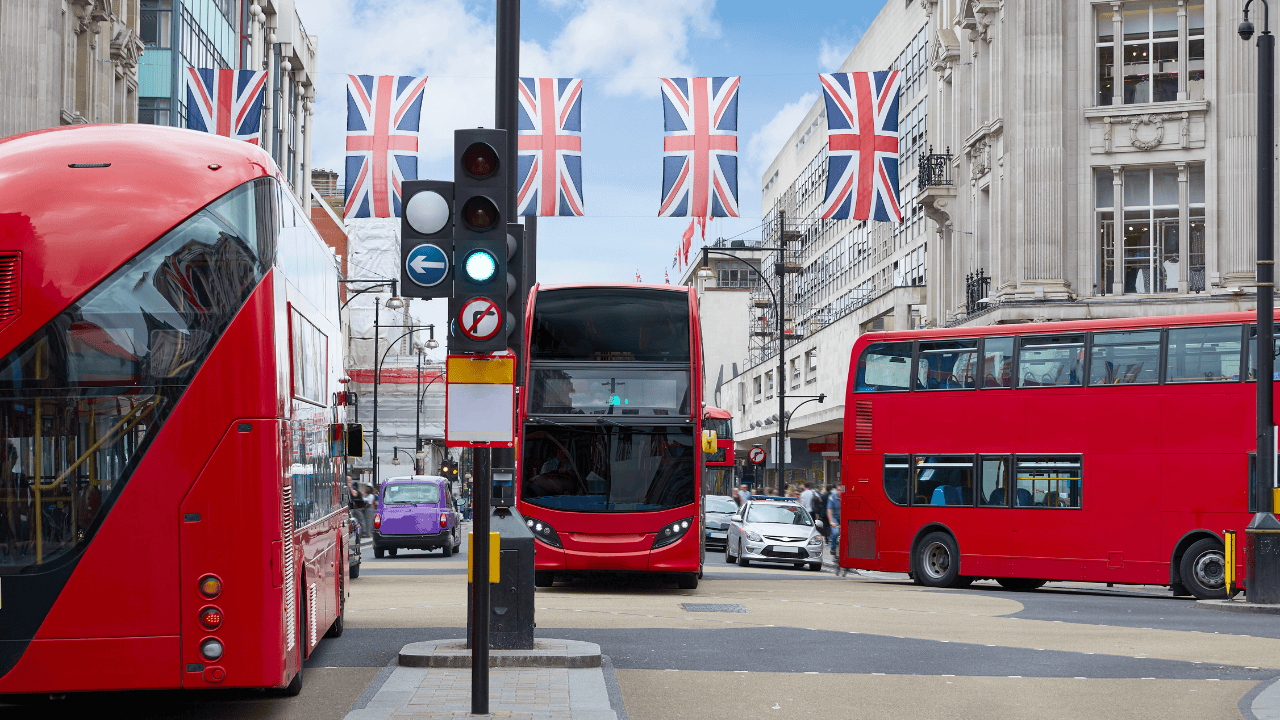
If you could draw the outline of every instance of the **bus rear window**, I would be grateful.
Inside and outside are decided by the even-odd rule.
[[[884,461],[883,481],[886,495],[891,502],[898,505],[907,505],[909,500],[910,469],[909,462],[909,456],[886,455]]]
[[[904,391],[910,389],[912,344],[908,342],[871,344],[863,353],[858,362],[856,392]]]
[[[598,287],[541,291],[536,296],[532,325],[531,361],[572,360],[663,362],[690,362],[690,307],[687,293],[653,290],[635,290]]]

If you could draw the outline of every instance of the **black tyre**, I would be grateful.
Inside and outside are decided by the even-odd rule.
[[[737,562],[739,566],[744,567],[750,567],[750,561],[746,558],[745,553],[742,547],[742,543],[740,543],[739,548],[739,553],[737,557]]]
[[[340,578],[338,591],[340,604],[339,613],[331,626],[325,633],[324,637],[329,638],[336,638],[341,637],[344,631],[345,601],[345,589],[343,581]]]
[[[1022,578],[996,578],[997,581],[1004,589],[1012,591],[1028,591],[1035,590],[1043,586],[1047,581],[1042,579]]]
[[[679,588],[689,590],[698,588],[699,582],[698,573],[682,573],[677,578],[677,584]]]
[[[451,541],[445,545],[442,549],[443,556],[448,557],[452,556],[453,552]]]
[[[349,574],[350,578],[355,579],[359,577],[360,571],[360,561],[350,565],[349,570]]]
[[[809,570],[817,572],[820,572],[822,568],[822,563],[809,563]]]
[[[397,552],[398,548],[392,547],[387,549],[387,551],[390,557],[395,557],[397,556]]]
[[[302,595],[300,592],[297,606],[299,610],[297,614],[298,622],[297,638],[299,645],[299,669],[288,685],[279,691],[280,695],[287,697],[295,697],[299,695],[303,686],[304,667],[306,658],[306,613]]]
[[[913,559],[915,579],[925,586],[943,588],[956,586],[960,581],[959,571],[960,565],[960,557],[957,544],[949,533],[935,531],[927,535],[918,543]]]
[[[796,562],[798,563],[793,563],[793,567],[796,569],[804,569],[805,567],[805,563],[804,563]]]
[[[726,564],[731,564],[735,562],[734,557],[730,554],[729,549],[729,545],[730,544],[726,543],[724,555],[724,559]]]
[[[373,549],[375,559],[380,559],[384,558],[385,550],[381,547],[375,545]]]
[[[535,587],[552,587],[554,584],[554,573],[550,571],[535,571],[534,578]]]
[[[1204,538],[1192,544],[1184,554],[1180,564],[1180,571],[1182,583],[1190,593],[1199,599],[1218,599],[1227,597],[1225,585],[1225,562],[1223,544],[1215,538]]]

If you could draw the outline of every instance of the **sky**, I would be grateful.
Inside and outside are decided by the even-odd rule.
[[[663,282],[665,270],[675,282],[679,272],[671,263],[689,219],[658,217],[663,135],[659,77],[742,75],[739,97],[739,218],[717,219],[707,227],[707,238],[759,235],[761,176],[818,96],[817,73],[835,71],[883,5],[883,0],[793,0],[784,4],[750,0],[522,0],[521,76],[583,77],[583,192],[586,217],[538,219],[538,282],[632,282],[638,273],[645,282]],[[449,180],[454,128],[494,126],[494,0],[304,0],[296,5],[308,33],[318,37],[319,53],[313,167],[342,171],[345,125],[345,81],[347,73],[427,76],[419,156],[419,178]]]

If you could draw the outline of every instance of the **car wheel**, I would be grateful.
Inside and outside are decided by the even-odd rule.
[[[388,554],[392,557],[396,557],[397,556],[397,552],[398,548],[392,547],[387,549]]]
[[[954,586],[959,580],[960,557],[957,545],[953,537],[948,533],[938,531],[927,534],[917,545],[914,560],[916,579],[922,584],[929,587],[945,588]]]
[[[750,562],[745,555],[745,551],[743,549],[741,542],[739,545],[739,553],[737,557],[737,562],[740,567],[750,567]]]
[[[1222,543],[1216,539],[1204,538],[1194,543],[1183,555],[1180,566],[1181,579],[1187,590],[1198,599],[1218,599],[1227,597],[1225,582],[1225,557]]]
[[[731,564],[735,562],[735,560],[729,551],[730,544],[726,543],[724,556],[725,556],[725,564]]]
[[[552,587],[554,584],[554,573],[550,571],[535,571],[534,576],[534,581],[535,587]]]
[[[805,567],[805,563],[797,562],[798,563],[793,563],[793,567],[796,569],[802,569]]]
[[[682,573],[677,578],[677,584],[679,588],[689,590],[698,588],[699,580],[697,573]]]
[[[384,558],[385,551],[384,548],[375,545],[373,550],[375,559],[380,559]]]
[[[450,557],[453,553],[453,549],[451,543],[447,542],[445,546],[442,547],[442,552],[444,557]]]
[[[1015,591],[1029,591],[1037,589],[1043,586],[1047,581],[1042,579],[1022,578],[996,578],[997,583],[1006,590]]]
[[[809,568],[811,571],[820,572],[822,568],[822,563],[810,563]]]

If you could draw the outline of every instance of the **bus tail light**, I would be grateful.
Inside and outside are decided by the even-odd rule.
[[[207,630],[215,630],[220,626],[223,619],[223,614],[221,610],[215,607],[210,606],[205,608],[200,612],[199,621],[202,626]]]
[[[440,518],[439,524],[441,529],[444,529],[448,527],[448,523],[449,517],[447,513],[441,513]]]
[[[684,536],[694,524],[694,518],[687,518],[667,524],[658,532],[653,545],[654,549],[674,543]]]
[[[201,595],[210,600],[217,598],[220,594],[222,589],[222,584],[220,579],[212,575],[206,575],[199,580],[199,591]]]
[[[224,649],[221,641],[215,638],[208,638],[201,643],[200,648],[201,655],[208,661],[216,661],[222,657]]]
[[[535,537],[539,540],[553,547],[559,548],[563,548],[562,543],[557,533],[549,524],[544,521],[526,517],[526,524]]]
[[[380,513],[375,514],[373,522],[374,529],[380,529],[381,521],[381,517]]]

